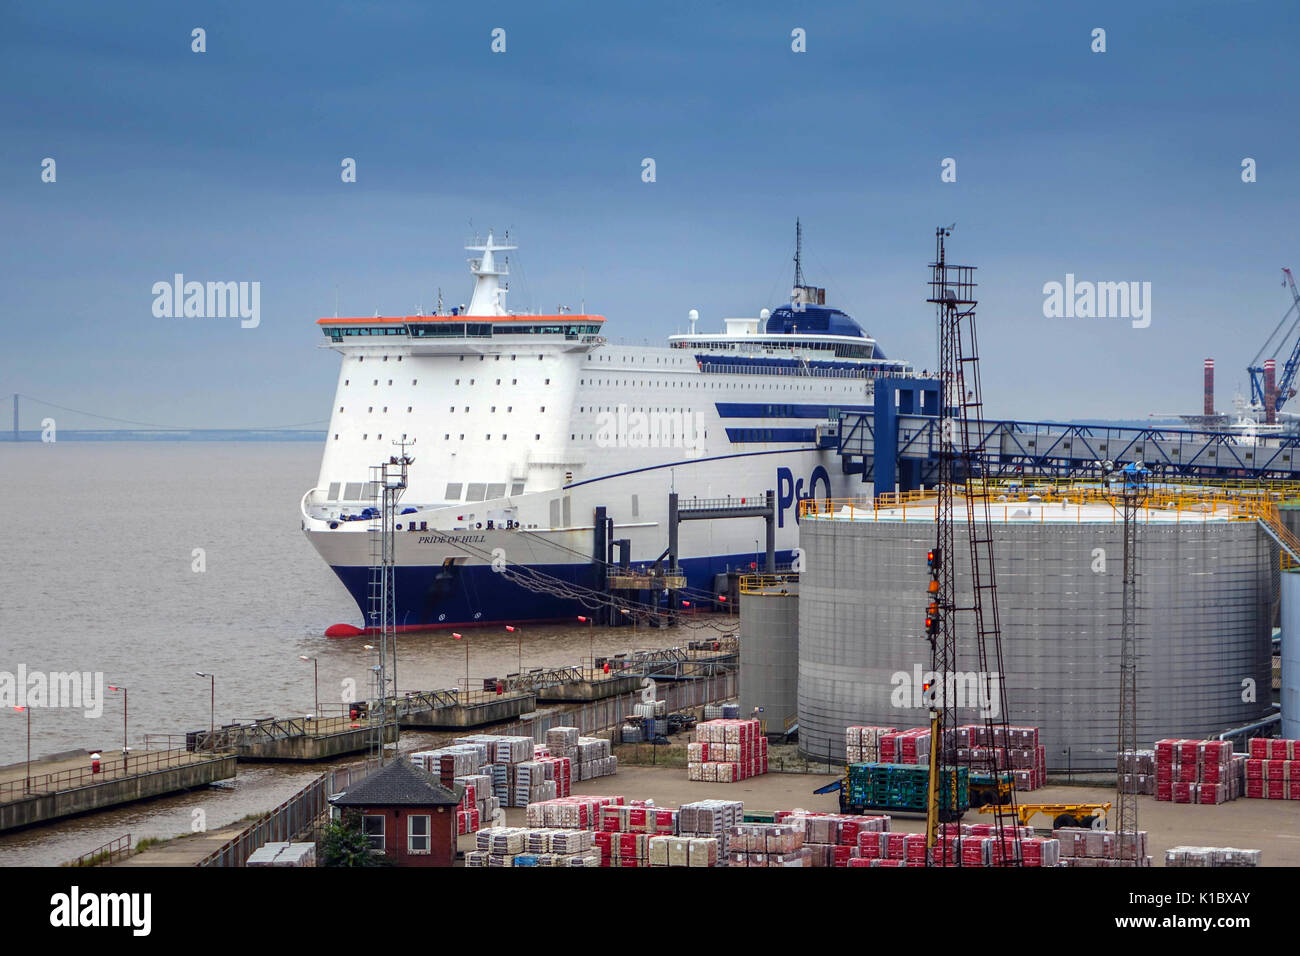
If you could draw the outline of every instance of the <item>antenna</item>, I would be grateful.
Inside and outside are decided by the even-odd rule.
[[[339,317],[339,288],[337,282],[335,285],[335,302],[334,317],[337,318]]]
[[[796,250],[794,259],[795,267],[795,273],[794,284],[796,287],[804,285],[804,280],[802,270],[802,232],[800,219],[797,216],[796,223]]]

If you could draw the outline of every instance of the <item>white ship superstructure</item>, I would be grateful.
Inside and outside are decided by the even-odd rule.
[[[834,447],[820,447],[816,428],[833,421],[837,410],[867,410],[877,377],[912,374],[908,363],[884,358],[875,342],[845,313],[825,307],[823,290],[796,284],[790,303],[751,318],[727,318],[721,332],[690,332],[669,337],[667,348],[609,344],[602,315],[513,313],[506,308],[509,242],[498,244],[492,234],[470,245],[474,291],[468,306],[433,315],[319,319],[328,347],[341,355],[338,383],[318,482],[301,500],[303,530],[365,610],[371,552],[370,469],[396,453],[401,442],[414,460],[396,521],[397,627],[406,629],[493,622],[566,619],[582,610],[553,583],[595,588],[605,573],[593,553],[595,508],[604,506],[616,538],[629,540],[631,564],[644,567],[664,554],[669,490],[684,499],[751,496],[775,488],[778,502],[777,552],[786,561],[797,542],[797,500],[808,495],[839,496],[860,487],[858,476],[842,476]],[[759,563],[763,525],[738,519],[683,523],[678,561],[691,587],[711,591],[717,574]],[[541,587],[503,570],[536,569]]]

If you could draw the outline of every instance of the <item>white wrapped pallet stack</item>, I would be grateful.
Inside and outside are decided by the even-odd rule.
[[[846,763],[880,762],[879,740],[881,735],[887,733],[897,733],[896,728],[890,727],[862,726],[850,726],[845,728]]]

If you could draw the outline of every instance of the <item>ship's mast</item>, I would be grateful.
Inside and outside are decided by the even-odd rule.
[[[490,231],[485,243],[475,239],[465,246],[467,251],[482,253],[479,257],[469,259],[470,268],[476,279],[472,297],[465,314],[472,315],[502,316],[507,314],[505,306],[505,296],[509,289],[508,280],[509,270],[507,257],[503,256],[498,260],[496,253],[514,250],[518,247],[509,243],[508,236],[505,244],[495,244],[492,231]]]
[[[796,223],[796,251],[794,259],[795,268],[794,287],[799,288],[805,286],[802,270],[802,237],[801,222],[797,216]]]

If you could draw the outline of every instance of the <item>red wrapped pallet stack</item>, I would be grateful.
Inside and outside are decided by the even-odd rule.
[[[1300,800],[1300,740],[1285,738],[1252,738],[1249,742],[1249,756],[1245,762],[1245,795],[1251,799]]]

